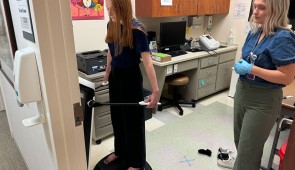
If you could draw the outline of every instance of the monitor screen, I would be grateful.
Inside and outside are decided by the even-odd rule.
[[[178,49],[180,48],[180,45],[184,45],[185,41],[186,23],[186,21],[178,21],[176,22],[166,22],[160,23],[160,45],[162,50],[166,48],[169,48],[169,50]]]

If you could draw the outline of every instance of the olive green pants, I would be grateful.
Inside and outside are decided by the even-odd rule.
[[[234,170],[259,170],[263,153],[263,148],[265,143],[276,120],[281,109],[282,100],[283,94],[282,89],[273,89],[273,88],[264,86],[251,84],[247,82],[239,80],[236,87],[236,92],[234,98],[234,139],[237,150],[237,156],[234,167]]]

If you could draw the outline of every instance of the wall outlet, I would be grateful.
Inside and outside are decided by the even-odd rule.
[[[170,66],[167,66],[166,74],[169,75],[167,74],[172,74],[173,72],[173,65],[168,65]]]
[[[173,67],[173,72],[176,73],[178,68],[178,64],[174,64]]]

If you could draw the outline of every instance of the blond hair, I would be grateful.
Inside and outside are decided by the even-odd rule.
[[[105,41],[107,43],[114,43],[115,47],[115,56],[116,56],[122,52],[123,47],[127,47],[134,48],[133,42],[132,27],[132,17],[133,19],[132,12],[132,5],[130,0],[111,0],[112,2],[112,9],[115,14],[116,20],[116,22],[112,22],[110,18],[110,21],[108,27],[107,35]],[[121,29],[121,24],[123,24],[123,29]]]
[[[266,9],[268,12],[268,14],[266,18],[265,17],[265,22],[261,25],[262,24],[257,24],[253,22],[253,13],[250,21],[250,23],[252,28],[252,32],[256,32],[262,28],[263,32],[267,35],[272,35],[275,33],[275,29],[278,28],[285,29],[289,29],[288,26],[289,21],[287,16],[290,3],[290,0],[265,0],[266,2]],[[253,0],[254,3],[255,0]]]

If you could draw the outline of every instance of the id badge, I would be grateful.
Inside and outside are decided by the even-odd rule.
[[[247,74],[247,78],[253,80],[255,80],[255,75],[253,74]]]
[[[248,62],[254,65],[256,58],[257,60],[257,55],[255,55],[252,51],[248,57],[249,62],[248,60]],[[247,78],[251,80],[255,80],[255,75],[253,74],[247,74]]]

